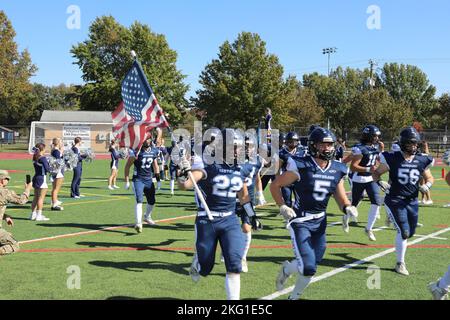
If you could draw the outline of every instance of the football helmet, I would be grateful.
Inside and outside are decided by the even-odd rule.
[[[335,158],[336,149],[335,148],[336,138],[334,134],[330,130],[318,127],[308,136],[308,150],[310,155],[315,158],[320,158],[320,159],[329,161]],[[319,150],[318,143],[332,143],[332,148],[329,150]]]
[[[368,143],[372,144],[377,143],[381,135],[381,130],[380,132],[379,128],[374,125],[368,125],[363,128],[362,133],[361,140],[360,138],[361,143]]]
[[[408,127],[404,129],[400,132],[400,135],[399,144],[401,151],[402,151],[407,154],[411,155],[415,155],[418,151],[418,146],[421,140],[420,136],[416,129],[413,127]]]

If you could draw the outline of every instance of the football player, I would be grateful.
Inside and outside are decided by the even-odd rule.
[[[372,229],[380,213],[380,207],[382,202],[380,194],[380,187],[373,181],[372,174],[376,167],[378,158],[381,151],[379,147],[379,143],[381,134],[380,130],[374,125],[369,125],[363,128],[360,143],[356,144],[352,149],[352,159],[350,169],[353,173],[352,178],[352,205],[357,207],[363,198],[364,191],[366,191],[371,203],[368,216],[368,222],[364,230],[370,241],[376,241],[374,233]],[[349,232],[349,221],[348,216],[343,216],[343,227],[345,232]]]
[[[226,157],[226,149],[234,147],[232,142],[227,147],[227,141],[233,140],[234,130],[225,128],[222,132],[222,137],[215,140],[216,147],[220,144],[223,148],[216,148],[215,155],[223,154],[222,160],[206,161],[200,156],[194,156],[192,167],[189,159],[182,160],[179,166],[181,174],[178,183],[181,190],[192,189],[194,183],[187,174],[192,171],[192,176],[202,193],[212,216],[212,220],[208,219],[207,210],[197,196],[198,213],[195,224],[196,240],[196,252],[190,271],[192,279],[197,282],[201,276],[207,277],[214,267],[216,248],[219,241],[225,262],[226,272],[225,286],[228,300],[238,300],[240,296],[240,274],[242,270],[242,263],[244,243],[243,234],[241,230],[239,220],[236,214],[236,195],[238,195],[241,203],[247,215],[254,217],[255,213],[244,180],[248,175],[236,162],[235,157]]]
[[[130,155],[125,167],[125,189],[129,189],[130,185],[129,178],[130,168],[134,163],[134,170],[132,180],[136,200],[135,211],[135,230],[139,233],[141,233],[143,229],[142,222],[142,217],[143,195],[145,195],[147,202],[146,212],[144,218],[145,222],[150,225],[154,225],[155,223],[152,219],[151,215],[155,204],[155,187],[153,183],[153,175],[159,176],[159,169],[157,161],[159,150],[153,145],[151,137],[148,137],[143,143],[141,149],[137,152],[130,150]]]
[[[291,262],[285,261],[282,266],[276,281],[276,290],[282,290],[290,275],[298,273],[298,278],[293,291],[289,297],[291,301],[299,298],[311,281],[316,272],[318,263],[322,260],[326,246],[326,232],[327,220],[326,211],[329,200],[332,194],[345,215],[358,216],[357,208],[352,206],[346,195],[343,179],[349,171],[345,165],[335,160],[335,147],[336,139],[333,133],[326,129],[316,128],[310,135],[308,139],[308,147],[309,155],[304,157],[292,157],[288,159],[287,170],[271,184],[271,192],[275,201],[280,207],[280,213],[288,222],[287,226],[290,232],[296,259]],[[282,196],[281,188],[294,183],[295,203],[293,209],[286,205]]]
[[[241,167],[243,172],[242,173],[245,177],[244,183],[246,184],[250,199],[252,204],[261,203],[262,187],[261,183],[260,172],[264,164],[264,160],[260,156],[256,154],[255,143],[249,136],[245,136],[245,162]],[[261,230],[262,226],[256,216],[250,217],[247,215],[244,209],[240,204],[239,199],[237,199],[237,207],[236,209],[237,213],[241,218],[242,226],[242,230],[244,234],[245,242],[244,252],[242,262],[242,272],[248,273],[247,255],[250,247],[252,235],[252,229],[256,231]]]
[[[434,160],[431,156],[426,156],[418,153],[418,145],[420,141],[420,136],[414,127],[409,127],[401,130],[399,145],[402,151],[392,152],[383,152],[380,156],[380,164],[373,174],[374,179],[386,193],[384,203],[386,211],[397,230],[397,234],[395,243],[397,258],[397,263],[395,267],[396,272],[403,275],[409,275],[405,262],[405,257],[407,246],[407,239],[413,236],[417,226],[419,205],[418,207],[418,197],[419,189],[423,192],[430,190],[434,182],[430,169],[433,166]],[[390,185],[386,182],[380,180],[380,178],[385,172],[389,172]],[[419,187],[420,176],[422,176],[425,183]]]
[[[286,141],[285,146],[279,152],[279,167],[280,169],[279,174],[281,175],[286,169],[289,158],[293,156],[302,157],[305,153],[305,149],[300,144],[300,139],[299,135],[295,132],[289,132],[286,136]],[[285,204],[289,207],[292,207],[292,201],[293,185],[289,185],[282,188],[282,193]]]

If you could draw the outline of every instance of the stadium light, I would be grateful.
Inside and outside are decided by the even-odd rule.
[[[330,74],[330,56],[332,53],[336,53],[337,52],[337,48],[335,47],[331,47],[329,48],[325,48],[321,50],[324,52],[321,52],[325,55],[326,53],[328,56],[328,77]]]

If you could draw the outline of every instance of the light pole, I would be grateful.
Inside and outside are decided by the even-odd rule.
[[[323,50],[323,54],[327,54],[328,56],[328,77],[330,74],[330,56],[332,53],[336,53],[337,52],[337,48],[335,47],[331,47],[333,48],[324,48]]]

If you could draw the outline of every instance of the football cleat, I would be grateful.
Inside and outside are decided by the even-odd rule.
[[[51,207],[51,210],[54,211],[62,211],[65,209],[63,207],[59,206],[55,206]]]
[[[409,276],[409,273],[407,269],[406,270],[406,266],[405,263],[397,262],[396,266],[395,267],[395,272],[396,272],[402,275]]]
[[[120,189],[120,187],[116,185],[114,185],[113,188],[116,189]]]
[[[349,233],[349,216],[346,214],[345,213],[342,219],[342,226],[345,233]]]
[[[38,213],[35,212],[31,213],[29,219],[33,221],[35,221],[37,216],[37,214]]]
[[[149,225],[155,225],[156,223],[150,218],[144,218],[144,221]]]
[[[285,272],[285,268],[289,265],[290,262],[288,261],[284,261],[282,265],[276,280],[276,287],[277,291],[279,291],[283,290],[285,285],[287,281],[290,277],[290,275]]]
[[[365,232],[368,237],[370,241],[376,241],[376,238],[374,234],[373,230],[369,230],[365,229]]]
[[[446,300],[448,297],[448,290],[443,289],[438,286],[439,282],[439,279],[437,282],[433,282],[428,284],[428,288],[431,293],[433,297],[433,300]]]
[[[137,224],[134,226],[134,230],[135,229],[137,233],[142,233],[143,229],[142,225],[141,224]]]
[[[114,190],[114,187],[113,187],[109,185],[108,188],[110,190]]]
[[[244,257],[244,260],[243,258],[241,262],[242,266],[242,271],[243,273],[247,273],[248,271],[248,266],[247,261]]]

